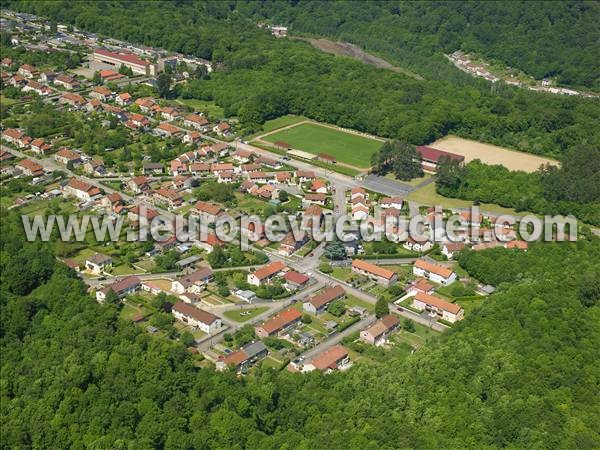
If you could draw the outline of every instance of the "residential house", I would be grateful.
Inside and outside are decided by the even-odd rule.
[[[38,177],[44,175],[44,171],[43,167],[39,164],[29,159],[24,159],[15,164],[15,168],[25,175],[27,176]]]
[[[129,93],[125,92],[118,94],[115,99],[115,103],[119,105],[124,107],[129,105],[133,102],[132,97]]]
[[[449,259],[454,259],[457,253],[458,253],[466,248],[466,244],[463,242],[449,242],[442,245],[441,253],[445,255]]]
[[[188,131],[182,138],[182,143],[192,145],[197,143],[200,142],[202,136],[200,132],[196,131]]]
[[[92,159],[84,163],[83,167],[85,172],[91,175],[99,176],[104,175],[106,171],[103,161],[96,159]]]
[[[379,204],[381,208],[385,209],[390,208],[394,208],[398,210],[401,210],[403,205],[403,199],[400,197],[386,197],[379,200]]]
[[[260,359],[264,358],[268,354],[268,350],[264,343],[260,341],[256,341],[245,345],[239,349],[239,350],[228,355],[216,362],[216,369],[223,372],[228,366],[239,372],[244,372],[253,364]]]
[[[205,176],[209,174],[210,172],[210,165],[207,163],[191,163],[188,168],[191,174],[195,176]]]
[[[205,333],[212,334],[218,331],[222,326],[222,322],[220,318],[208,312],[198,308],[188,303],[179,300],[172,308],[172,313],[176,318],[182,322],[198,328]]]
[[[201,238],[195,242],[196,246],[204,250],[208,253],[212,253],[215,249],[224,247],[227,243],[219,239],[215,233],[208,233],[205,238]]]
[[[412,303],[412,307],[421,311],[425,310],[443,320],[452,323],[464,319],[464,310],[460,305],[448,302],[447,301],[435,296],[422,293],[417,293],[414,298]]]
[[[44,139],[40,138],[36,139],[34,139],[31,143],[30,147],[32,151],[42,156],[47,154],[51,151],[52,147],[50,144],[46,143]]]
[[[266,157],[268,156],[261,155],[256,159],[256,163],[269,168],[274,169],[278,169],[282,167],[281,161],[270,158]]]
[[[328,197],[324,194],[320,193],[306,193],[302,201],[304,207],[305,206],[313,204],[324,206]]]
[[[74,93],[67,92],[61,95],[58,101],[59,104],[67,104],[74,108],[79,109],[85,107],[87,102],[81,95]]]
[[[63,191],[66,196],[70,195],[75,197],[83,201],[91,201],[99,198],[102,194],[101,190],[97,187],[83,181],[75,178],[71,178],[67,184],[63,187]]]
[[[406,288],[407,295],[415,295],[420,292],[420,293],[424,293],[429,295],[433,294],[434,290],[434,286],[428,282],[425,278],[419,278],[416,280]]]
[[[363,200],[364,204],[366,204],[366,200],[368,200],[369,196],[365,189],[361,187],[356,187],[351,190],[351,195],[350,199],[353,200],[357,198],[361,198]]]
[[[110,256],[98,253],[96,253],[86,259],[85,264],[85,268],[91,272],[92,274],[99,275],[108,269],[112,268],[113,261]]]
[[[218,174],[217,178],[217,182],[220,183],[227,183],[225,184],[237,182],[240,176],[233,171],[220,171]]]
[[[448,285],[452,283],[456,280],[456,274],[450,269],[445,266],[422,259],[417,259],[413,267],[413,274],[417,276],[423,277],[439,284]]]
[[[281,261],[274,261],[262,267],[251,273],[247,277],[247,281],[250,285],[259,286],[262,284],[270,282],[274,278],[286,269],[286,265]]]
[[[300,321],[302,314],[296,309],[292,307],[281,312],[265,322],[261,325],[255,327],[255,332],[258,337],[263,338],[284,333]]]
[[[90,97],[95,98],[103,102],[106,102],[112,98],[113,94],[111,90],[103,86],[96,86],[91,89],[91,90],[89,94]]]
[[[429,250],[433,247],[433,243],[430,241],[425,239],[419,240],[415,240],[412,236],[408,236],[405,242],[403,243],[403,247],[408,250],[416,252],[424,252]]]
[[[181,117],[181,113],[179,111],[172,107],[165,107],[160,110],[161,117],[165,120],[169,121],[173,121]]]
[[[324,217],[324,213],[322,208],[318,205],[312,204],[307,207],[303,213],[302,218],[301,225],[303,229],[307,230],[318,229],[321,227],[321,223]]]
[[[272,177],[265,172],[259,171],[255,172],[252,172],[248,173],[248,179],[254,182],[255,183],[262,184],[266,184]]]
[[[137,194],[150,190],[150,181],[148,178],[141,176],[136,176],[127,181],[127,189]]]
[[[70,76],[65,74],[60,74],[54,79],[53,84],[56,85],[61,86],[68,90],[75,90],[80,88],[80,84],[77,80]]]
[[[159,124],[155,129],[154,127],[153,133],[158,136],[167,137],[172,137],[177,135],[183,133],[180,129],[168,123],[164,123]]]
[[[350,361],[348,352],[342,345],[336,345],[322,353],[305,364],[302,371],[307,372],[315,370],[318,370],[325,373],[330,373],[335,370],[349,368]]]
[[[302,289],[307,286],[310,280],[310,277],[304,274],[291,270],[284,274],[283,278],[288,289],[292,289],[297,290]]]
[[[309,181],[313,182],[312,181],[316,180],[316,176],[314,172],[310,170],[296,170],[296,175],[300,183],[304,183]]]
[[[220,172],[234,172],[236,168],[230,163],[215,163],[211,164],[211,172],[212,172],[214,176],[218,176]]]
[[[128,276],[114,283],[113,284],[98,291],[96,291],[96,298],[99,302],[103,302],[111,290],[120,299],[126,296],[136,292],[141,288],[141,279],[137,276]]]
[[[96,98],[92,98],[89,102],[86,103],[85,108],[89,113],[90,113],[101,110],[102,108],[102,101]]]
[[[43,85],[35,81],[31,80],[22,88],[23,93],[24,92],[33,92],[40,96],[45,96],[51,94],[52,91],[46,86]]]
[[[399,327],[400,322],[398,316],[389,313],[367,329],[360,332],[360,340],[371,345],[380,346],[386,344],[389,336],[393,331]]]
[[[215,223],[218,219],[225,211],[219,206],[215,204],[201,201],[198,201],[190,210],[190,215],[197,217],[202,221],[206,223]]]
[[[110,82],[118,80],[125,77],[125,75],[119,73],[113,70],[109,69],[104,69],[106,70],[100,70],[100,75],[101,79],[105,82]]]
[[[125,205],[124,201],[120,194],[116,192],[114,192],[104,196],[100,199],[100,205],[110,211],[115,211],[118,215],[125,212],[124,204]]]
[[[328,306],[332,301],[346,297],[346,293],[342,286],[336,285],[336,286],[327,288],[320,293],[314,296],[303,304],[303,310],[309,313],[317,315],[325,312]]]
[[[10,143],[14,145],[18,145],[18,143],[25,135],[23,131],[17,129],[11,128],[7,128],[2,134],[2,139],[5,141]]]
[[[24,64],[19,67],[18,72],[20,75],[26,78],[30,79],[37,78],[39,75],[39,70],[35,67],[29,64]]]
[[[143,115],[135,113],[133,113],[128,116],[128,120],[127,123],[130,124],[130,127],[135,129],[136,128],[144,129],[148,127],[150,125],[150,121]]]
[[[183,276],[172,282],[171,287],[172,291],[178,294],[182,294],[186,292],[191,292],[197,294],[206,289],[208,282],[212,280],[214,276],[211,267],[204,267],[194,272]]]
[[[321,194],[327,194],[328,192],[328,187],[326,182],[320,179],[317,179],[311,183],[310,190],[313,192]]]
[[[53,83],[57,75],[57,74],[51,71],[44,71],[40,74],[39,81],[40,81],[44,83]]]
[[[251,159],[253,157],[254,153],[250,151],[242,149],[238,149],[231,155],[232,159],[241,164],[243,164],[248,163]],[[260,171],[260,167],[259,165],[259,169]]]
[[[281,172],[277,172],[276,175],[276,181],[279,183],[284,184],[292,184],[293,179],[292,174],[291,172],[287,171],[283,171]]]
[[[80,154],[66,148],[61,148],[58,152],[54,154],[54,158],[57,162],[66,166],[70,168],[82,162]]]
[[[175,208],[181,206],[183,202],[183,198],[180,193],[172,189],[156,189],[152,194],[152,198],[154,203],[166,206],[169,208]]]
[[[151,174],[159,175],[163,173],[163,165],[160,163],[155,163],[149,162],[151,163],[144,163],[142,166],[142,170],[144,175],[153,175]]]
[[[187,127],[193,128],[200,131],[208,131],[209,127],[209,123],[206,117],[200,115],[194,114],[190,114],[185,117],[183,124]]]
[[[145,113],[149,113],[157,106],[153,99],[149,98],[140,98],[135,101],[135,105],[139,107],[141,111]]]
[[[307,233],[303,233],[302,239],[296,240],[294,235],[292,231],[289,231],[284,237],[281,241],[279,246],[278,253],[286,256],[290,256],[308,242],[309,239]]]
[[[225,122],[222,122],[213,127],[213,132],[217,133],[217,135],[222,136],[229,136],[231,133],[231,128],[229,124]]]
[[[379,284],[388,287],[397,281],[398,277],[397,273],[393,271],[376,265],[364,260],[358,259],[354,259],[352,262],[352,271],[360,275],[369,277],[374,280]]]

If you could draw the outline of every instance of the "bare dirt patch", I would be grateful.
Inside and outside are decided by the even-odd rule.
[[[346,42],[332,41],[322,38],[293,37],[293,39],[298,39],[308,42],[316,48],[324,52],[340,56],[345,56],[376,67],[391,70],[422,81],[423,77],[407,69],[396,66],[381,58],[368,53],[356,45]]]
[[[455,136],[447,136],[429,145],[429,146],[437,149],[446,151],[464,156],[467,163],[472,160],[476,159],[480,159],[483,163],[491,165],[502,165],[509,169],[514,171],[519,170],[527,172],[534,172],[538,170],[540,166],[544,164],[559,165],[559,162],[553,159],[530,154],[493,145],[465,139]]]

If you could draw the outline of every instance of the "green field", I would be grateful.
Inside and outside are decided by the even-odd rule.
[[[257,308],[225,311],[223,314],[226,317],[237,322],[245,322],[268,310],[268,307],[257,307]],[[241,315],[242,312],[246,315]]]
[[[212,101],[206,101],[195,99],[190,99],[178,98],[176,102],[193,108],[197,112],[201,112],[207,115],[211,119],[220,119],[224,117],[224,112],[223,108],[217,105]]]
[[[277,141],[285,141],[293,148],[315,154],[325,153],[335,157],[338,161],[361,168],[369,168],[371,156],[381,147],[382,142],[369,138],[349,133],[329,127],[311,123],[303,123],[296,126],[276,132],[261,139],[273,143]]]

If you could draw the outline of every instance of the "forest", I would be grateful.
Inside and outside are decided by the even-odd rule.
[[[502,249],[464,253],[459,264],[472,275],[497,286],[498,291],[452,330],[410,356],[391,356],[383,364],[359,365],[344,373],[302,375],[262,368],[245,378],[195,367],[183,344],[148,335],[143,329],[119,318],[117,305],[97,304],[73,271],[54,259],[54,243],[26,243],[17,211],[3,212],[3,232],[0,237],[1,320],[0,324],[2,448],[301,448],[464,448],[531,447],[598,448],[600,413],[598,351],[600,344],[600,238],[581,235],[576,243],[538,243],[526,253]]]
[[[226,114],[238,116],[247,131],[255,130],[266,120],[289,113],[419,145],[428,143],[449,133],[534,153],[559,157],[573,144],[586,140],[591,143],[599,142],[600,103],[594,99],[570,98],[539,94],[505,86],[493,90],[484,82],[454,83],[444,79],[419,81],[395,72],[379,69],[345,58],[324,54],[303,42],[274,38],[265,30],[257,27],[255,17],[234,3],[220,2],[144,2],[77,2],[68,6],[63,2],[9,2],[10,7],[51,17],[61,23],[68,23],[99,34],[166,48],[211,59],[218,69],[209,80],[195,80],[177,87],[177,93],[183,97],[213,100],[225,109]]]
[[[459,50],[482,55],[487,59],[497,60],[523,71],[537,79],[555,76],[560,84],[600,89],[600,49],[598,45],[600,8],[598,2],[580,1],[551,2],[547,1],[497,1],[475,2],[457,1],[435,2],[379,1],[349,1],[337,2],[301,0],[290,2],[269,1],[257,2],[237,1],[236,7],[251,16],[277,24],[288,25],[294,33],[327,36],[334,39],[353,43],[411,69],[426,78],[452,79],[460,83],[467,82],[465,77],[450,65],[443,55]]]
[[[600,147],[583,144],[570,148],[562,159],[561,167],[549,166],[543,167],[533,174],[520,171],[510,171],[503,166],[482,164],[478,159],[464,165],[449,160],[443,161],[436,175],[436,189],[438,193],[447,197],[486,203],[495,203],[505,207],[514,208],[518,211],[528,211],[540,214],[561,215],[571,214],[589,224],[600,226]]]

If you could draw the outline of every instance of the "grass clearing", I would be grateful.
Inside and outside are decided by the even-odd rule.
[[[222,314],[231,320],[241,323],[243,323],[263,313],[269,309],[268,307],[259,307],[250,309],[246,308],[237,310],[232,310],[226,311]]]
[[[450,198],[439,195],[435,189],[435,183],[431,183],[406,195],[406,199],[412,201],[422,204],[431,206],[436,205],[441,205],[445,208],[469,208],[473,205],[472,201]],[[481,203],[479,207],[481,211],[487,211],[498,214],[521,215],[529,214],[524,211],[518,213],[514,208],[507,208],[494,204]]]
[[[212,101],[207,101],[196,99],[190,99],[178,98],[176,102],[193,108],[197,112],[201,112],[210,117],[211,118],[222,118],[225,116],[223,108],[217,105]]]
[[[273,143],[277,141],[285,141],[293,148],[315,154],[325,153],[335,157],[340,162],[349,164],[361,168],[370,168],[370,159],[372,154],[380,149],[382,141],[316,123],[301,123],[301,124],[264,136],[260,139]]]

